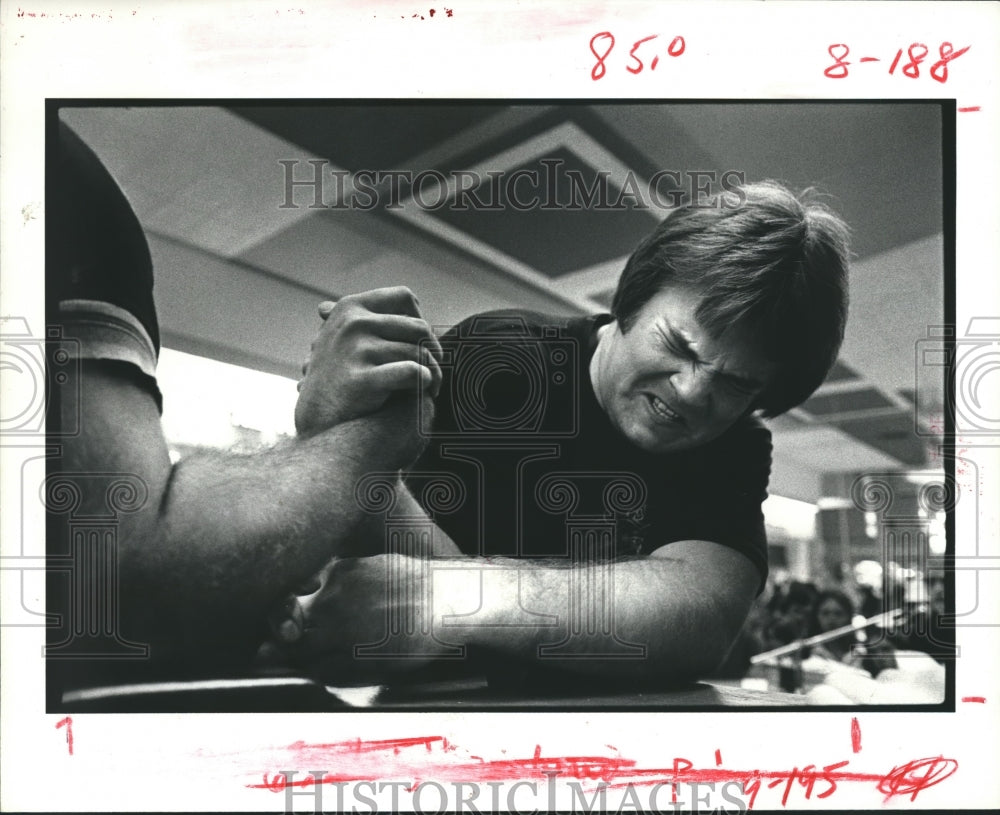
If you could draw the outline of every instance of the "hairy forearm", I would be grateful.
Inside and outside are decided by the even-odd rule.
[[[64,423],[80,415],[80,433],[65,440],[62,458],[57,463],[61,480],[73,482],[81,497],[77,515],[96,517],[108,515],[108,485],[121,477],[138,488],[136,504],[116,514],[118,592],[122,633],[128,639],[152,645],[152,660],[173,663],[191,659],[231,664],[248,660],[263,631],[266,613],[346,546],[362,514],[355,497],[355,483],[370,471],[392,470],[406,462],[405,445],[387,441],[386,417],[359,419],[304,439],[296,439],[266,452],[244,456],[223,453],[196,455],[171,465],[155,405],[149,395],[101,368],[89,369],[61,398]],[[53,552],[66,547],[54,539]]]
[[[149,585],[164,600],[185,597],[185,608],[175,609],[193,623],[217,628],[218,639],[241,633],[253,637],[250,623],[317,571],[350,542],[363,515],[353,494],[356,483],[366,472],[389,465],[377,453],[377,426],[359,419],[304,440],[297,439],[255,455],[207,455],[184,460],[175,465],[166,484],[155,516],[150,517],[148,535],[123,563],[123,576]]]
[[[658,557],[587,566],[507,559],[476,560],[477,568],[468,569],[468,561],[436,561],[434,571],[451,573],[442,578],[442,591],[435,593],[435,615],[441,639],[477,646],[533,662],[586,674],[649,680],[690,678],[710,672],[723,658],[742,621],[701,586],[698,575],[682,561]],[[460,616],[478,609],[472,625],[455,626]],[[536,616],[528,619],[525,610]]]
[[[683,542],[662,548],[652,556],[589,564],[565,560],[453,557],[461,551],[440,529],[433,530],[431,611],[438,636],[442,641],[477,646],[502,655],[586,674],[652,680],[689,678],[709,673],[721,662],[743,623],[755,590],[758,574],[744,557],[709,542]],[[412,518],[424,512],[402,483],[397,488],[393,512]]]

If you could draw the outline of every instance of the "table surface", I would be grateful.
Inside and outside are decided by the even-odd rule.
[[[411,686],[388,686],[376,696],[372,705],[373,709],[524,709],[528,710],[609,709],[648,709],[746,707],[763,708],[767,707],[806,706],[805,697],[792,694],[752,690],[729,685],[701,682],[666,690],[630,690],[626,691],[596,690],[573,694],[564,694],[500,691],[490,688],[485,679],[465,679]]]
[[[559,694],[492,688],[484,678],[472,677],[401,685],[333,690],[306,678],[285,676],[150,683],[93,688],[65,695],[63,702],[67,712],[286,712],[363,710],[380,711],[406,710],[415,711],[545,711],[602,710],[615,711],[754,708],[761,709],[807,706],[806,698],[791,694],[752,690],[724,684],[699,682],[667,690],[630,690],[618,692],[608,689]]]

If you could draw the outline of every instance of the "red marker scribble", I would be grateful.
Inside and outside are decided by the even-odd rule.
[[[56,729],[64,727],[66,728],[66,732],[65,736],[69,755],[73,755],[73,744],[72,721],[72,717],[66,717],[55,724]]]
[[[915,760],[893,770],[878,784],[879,791],[886,794],[886,802],[894,795],[909,795],[911,801],[915,801],[919,792],[937,784],[949,777],[957,770],[958,762],[938,755],[938,757]]]
[[[852,718],[851,729],[852,750],[855,754],[860,752],[861,748],[861,732],[860,725],[856,717]]]
[[[977,112],[981,110],[980,106],[969,106],[967,107],[963,107],[957,108],[957,112]]]
[[[888,799],[902,795],[914,802],[920,792],[941,783],[955,772],[959,762],[942,756],[917,759],[893,768],[889,773],[850,771],[848,759],[821,766],[811,764],[786,770],[699,768],[689,758],[675,757],[663,767],[639,767],[635,760],[616,755],[546,756],[538,744],[530,757],[493,760],[461,753],[441,735],[373,741],[353,740],[323,744],[295,743],[284,748],[289,754],[279,766],[305,768],[300,771],[263,772],[262,782],[247,784],[251,788],[280,792],[287,788],[377,780],[390,777],[410,779],[413,790],[426,780],[480,783],[527,780],[575,779],[591,783],[592,789],[638,786],[670,785],[675,791],[678,784],[736,782],[741,784],[751,809],[762,789],[782,788],[781,803],[785,807],[795,789],[801,789],[806,799],[832,796],[840,784],[849,782],[871,784]],[[860,751],[860,727],[854,740],[856,720],[852,721],[852,742]],[[714,751],[717,765],[721,764],[721,748]],[[320,777],[313,777],[311,768],[324,768],[315,770]]]
[[[808,765],[800,771],[796,766],[790,773],[784,774],[768,783],[768,788],[772,789],[784,783],[785,785],[781,800],[781,805],[786,807],[792,788],[796,782],[806,788],[805,798],[810,799],[817,781],[824,781],[827,786],[817,794],[817,798],[827,798],[836,791],[837,786],[833,771],[847,765],[850,761],[842,761],[824,767],[822,773],[815,772],[814,765]],[[751,808],[756,798],[756,792],[751,797]]]
[[[979,696],[965,696],[967,697],[962,697],[961,701],[964,703],[972,703],[985,704],[986,700],[985,697]]]

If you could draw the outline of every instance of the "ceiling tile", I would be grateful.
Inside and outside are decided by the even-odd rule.
[[[815,416],[823,416],[848,413],[881,408],[893,407],[894,403],[874,388],[868,387],[859,390],[839,391],[832,393],[815,395],[801,405],[801,409]]]
[[[413,155],[427,151],[440,141],[463,129],[478,124],[498,111],[498,105],[452,103],[444,105],[382,102],[376,104],[347,102],[304,103],[293,105],[249,105],[230,108],[234,113],[314,155],[331,159],[334,164],[349,170],[425,169],[408,166],[407,161]]]
[[[507,170],[506,179],[519,178],[516,186],[498,183],[495,195],[489,178],[477,191],[478,200],[497,204],[497,209],[475,208],[457,210],[447,206],[434,213],[436,217],[550,277],[555,277],[630,253],[639,242],[649,234],[656,221],[644,207],[646,202],[623,196],[618,209],[620,189],[597,175],[601,171],[584,161],[571,149],[554,149],[539,159],[524,163]],[[590,189],[603,199],[603,206],[589,207],[571,203],[584,201]],[[541,203],[526,209],[522,204],[532,201]],[[530,240],[525,237],[543,235],[545,240]],[[532,173],[531,177],[515,176],[519,172]]]
[[[891,415],[832,421],[841,430],[867,445],[883,452],[906,465],[923,466],[927,461],[927,441],[916,433],[913,413],[900,411]]]

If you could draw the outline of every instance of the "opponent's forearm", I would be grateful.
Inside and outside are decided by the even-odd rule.
[[[267,451],[250,455],[205,455],[183,460],[173,467],[154,516],[148,517],[146,535],[139,534],[133,547],[123,547],[122,578],[144,594],[148,609],[166,610],[186,644],[197,640],[223,648],[251,647],[259,635],[264,613],[346,547],[364,515],[355,497],[355,485],[367,473],[398,465],[379,442],[379,426],[362,418],[305,439],[295,439]]]
[[[435,616],[442,639],[478,646],[531,661],[581,673],[636,679],[675,679],[696,677],[711,671],[722,660],[739,627],[680,563],[662,558],[642,558],[622,562],[567,566],[520,560],[495,559],[474,561],[480,568],[462,570],[462,561],[436,562],[436,572],[443,567],[461,576],[447,575],[452,589],[435,601]],[[467,614],[479,607],[475,625],[455,627],[458,618],[442,619],[442,614]]]
[[[105,366],[89,365],[62,390],[60,404],[64,425],[79,420],[79,433],[64,438],[62,456],[54,462],[59,476],[79,498],[74,513],[80,517],[108,517],[111,486],[123,481],[135,487],[135,500],[113,516],[117,535],[117,586],[123,637],[153,646],[153,659],[216,658],[224,662],[253,651],[267,612],[289,592],[323,566],[349,538],[362,512],[355,496],[355,483],[369,471],[391,471],[410,461],[412,433],[406,434],[406,414],[385,414],[345,423],[308,439],[295,439],[267,452],[244,456],[223,453],[195,455],[172,466],[155,404],[148,393]],[[53,527],[51,551],[60,553],[68,549],[69,526]]]

